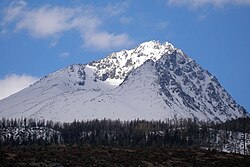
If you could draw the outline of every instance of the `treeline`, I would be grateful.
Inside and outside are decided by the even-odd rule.
[[[75,122],[68,124],[63,124],[63,128],[61,130],[61,135],[63,139],[63,143],[72,144],[104,145],[113,146],[170,146],[168,147],[182,146],[184,147],[193,145],[194,141],[199,139],[196,133],[195,135],[195,129],[199,127],[191,121],[183,121],[179,122],[165,121],[167,122],[159,121],[148,121],[140,120],[128,121],[122,122],[118,120],[115,121],[103,119],[105,120],[97,120],[82,122]],[[189,140],[187,140],[187,136],[189,136]]]
[[[234,131],[243,132],[250,133],[250,117],[241,117],[243,118],[239,118],[234,120],[226,121],[225,123],[217,124],[216,126],[221,129],[225,130],[229,130]]]
[[[246,141],[240,141],[240,139],[232,139],[233,135],[232,131],[237,131],[242,128],[241,123],[234,123],[217,124],[209,123],[187,119],[176,120],[156,121],[135,120],[131,121],[109,120],[105,119],[101,120],[77,121],[70,123],[61,123],[49,121],[22,118],[18,119],[3,119],[0,122],[0,133],[1,137],[0,140],[2,145],[23,145],[36,144],[40,145],[61,144],[67,144],[71,145],[76,144],[80,145],[113,146],[121,146],[132,147],[136,146],[147,147],[192,147],[222,150],[227,147],[233,152],[236,152],[240,144]]]

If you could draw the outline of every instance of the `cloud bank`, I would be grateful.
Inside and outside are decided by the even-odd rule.
[[[22,75],[10,74],[12,75],[7,75],[2,79],[0,79],[0,100],[9,96],[10,95],[15,93],[27,87],[32,84],[39,79],[39,78],[27,75]]]
[[[96,50],[107,50],[126,46],[130,46],[133,42],[127,33],[120,33],[120,34],[109,32],[105,30],[101,30],[106,18],[103,17],[104,14],[109,17],[116,16],[124,12],[127,7],[127,3],[117,4],[108,4],[105,8],[101,9],[97,8],[80,6],[81,7],[65,7],[57,6],[45,5],[38,7],[29,8],[28,4],[24,1],[15,1],[10,4],[4,10],[4,15],[2,23],[2,27],[9,29],[13,24],[14,28],[14,32],[26,31],[32,36],[36,38],[45,38],[57,36],[67,31],[73,30],[77,31],[80,35],[83,41],[83,46],[89,48]],[[57,42],[53,42],[49,46],[55,46]],[[115,10],[119,5],[120,5],[119,10]]]

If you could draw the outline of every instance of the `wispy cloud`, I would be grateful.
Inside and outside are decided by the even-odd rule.
[[[124,24],[128,24],[132,22],[133,20],[133,18],[131,17],[122,16],[120,19],[120,23]]]
[[[186,6],[188,6],[190,8],[195,9],[206,6],[221,7],[223,7],[227,5],[250,5],[250,1],[248,0],[167,0],[168,4],[169,5]]]
[[[13,21],[14,20],[19,17],[25,7],[26,7],[27,3],[25,1],[19,0],[21,1],[13,1],[4,9],[4,13],[5,15],[2,21],[2,25],[6,24]]]
[[[53,36],[51,41],[49,45],[49,47],[54,47],[58,44],[59,40],[59,39],[58,35],[54,35],[56,36]]]
[[[61,58],[68,58],[70,55],[70,53],[68,52],[63,52],[58,56]]]
[[[129,5],[128,1],[124,1],[120,3],[114,3],[116,4],[111,3],[107,3],[109,4],[103,8],[102,9],[103,13],[106,13],[108,17],[109,16],[115,16],[123,13],[128,9]]]
[[[156,28],[159,29],[166,29],[169,23],[164,21],[159,22],[157,25],[156,23]]]
[[[204,14],[202,14],[198,16],[197,19],[198,21],[202,21],[206,19],[207,16]]]
[[[122,46],[129,46],[133,44],[134,43],[130,40],[128,35],[124,33],[125,34],[121,34],[115,35],[117,34],[112,34],[102,31],[104,32],[100,32],[90,33],[91,34],[86,33],[83,38],[87,39],[86,40],[85,45],[85,47],[94,47],[98,49],[105,49],[118,48]]]
[[[102,10],[97,8],[80,6],[81,7],[66,7],[46,5],[34,8],[29,8],[27,4],[23,1],[20,1],[11,3],[4,11],[4,15],[2,27],[6,28],[10,27],[11,24],[14,25],[14,31],[19,32],[25,30],[31,35],[36,38],[45,38],[57,36],[56,40],[52,40],[50,46],[55,46],[58,41],[58,36],[66,31],[73,30],[79,32],[83,40],[83,46],[93,48],[93,50],[104,50],[127,46],[133,43],[128,34],[124,33],[118,34],[102,30],[102,26],[104,23],[103,14],[102,12],[108,13],[109,16],[116,15],[123,12],[127,7],[126,3],[121,4],[122,8],[118,8],[118,4],[113,5],[109,4]]]
[[[0,79],[0,99],[2,99],[9,96],[10,95],[15,93],[27,87],[32,84],[39,79],[39,78],[32,76],[27,75],[23,75],[9,74],[11,75],[6,75],[4,78]]]

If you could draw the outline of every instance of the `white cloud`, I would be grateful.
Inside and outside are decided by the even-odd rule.
[[[118,34],[102,30],[102,25],[104,24],[104,20],[103,16],[100,16],[108,13],[109,16],[116,15],[123,12],[126,8],[127,3],[122,3],[120,10],[114,10],[118,8],[119,4],[112,5],[108,3],[108,6],[103,9],[97,9],[90,7],[68,7],[52,6],[46,5],[36,8],[28,8],[27,4],[18,3],[12,4],[7,7],[4,13],[4,27],[8,26],[10,23],[14,24],[15,32],[19,32],[24,30],[28,32],[35,38],[45,38],[52,37],[53,39],[51,43],[50,42],[50,47],[55,46],[58,42],[59,37],[62,33],[70,30],[74,30],[79,33],[83,40],[83,46],[87,47],[91,47],[95,50],[104,50],[117,48],[127,46],[129,46],[132,42],[128,34],[124,33]],[[58,38],[53,38],[56,36]]]
[[[75,10],[61,7],[56,7],[44,6],[37,9],[35,9],[29,10],[23,13],[22,17],[18,22],[16,25],[16,30],[27,30],[35,37],[46,37],[57,34],[64,31],[68,30],[72,28],[72,24],[71,22],[72,20],[75,16]]]
[[[68,58],[70,55],[70,53],[68,52],[63,52],[58,56],[61,58]]]
[[[227,5],[250,5],[250,0],[167,0],[168,4],[171,5],[184,6],[188,6],[190,8],[194,9],[210,5],[208,6],[219,7],[223,7]]]
[[[10,95],[15,93],[27,87],[39,79],[39,78],[27,75],[23,75],[9,74],[11,75],[7,75],[2,79],[0,79],[0,99],[2,99],[9,96]]]

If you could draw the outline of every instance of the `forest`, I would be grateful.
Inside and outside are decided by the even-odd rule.
[[[136,120],[130,121],[111,120],[107,119],[99,120],[80,121],[76,120],[71,123],[64,123],[49,121],[23,118],[17,119],[8,119],[2,118],[0,121],[0,145],[5,146],[32,145],[46,146],[55,144],[62,145],[73,145],[98,146],[133,147],[137,146],[142,147],[156,147],[179,148],[199,148],[245,154],[249,154],[250,150],[250,118],[241,118],[237,120],[229,121],[222,124],[209,123],[205,122],[188,119],[175,120],[155,121]]]
[[[216,124],[188,119],[178,120],[153,121],[137,120],[129,121],[111,120],[107,119],[97,120],[80,121],[76,120],[70,123],[64,123],[49,121],[23,118],[17,119],[8,119],[2,118],[0,121],[0,166],[26,166],[124,166],[212,166],[250,166],[250,118],[243,118]]]

